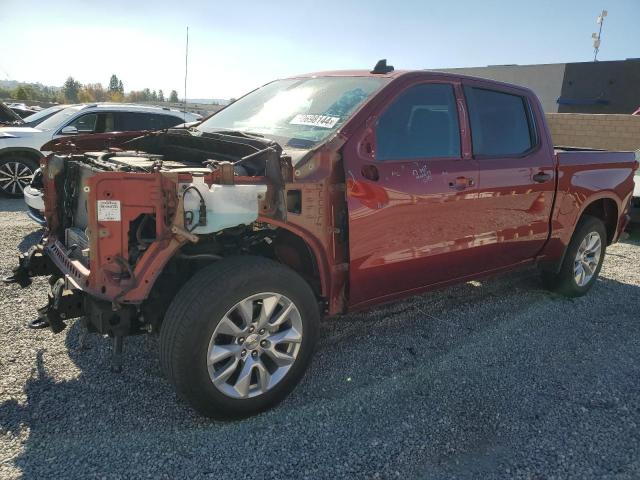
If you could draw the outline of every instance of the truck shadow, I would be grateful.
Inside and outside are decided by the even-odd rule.
[[[292,445],[314,444],[314,454],[297,461],[296,472],[350,460],[350,452],[359,452],[375,465],[393,464],[399,471],[410,466],[423,477],[439,473],[480,474],[491,471],[501,462],[520,455],[530,446],[519,437],[505,444],[503,433],[535,429],[551,436],[571,424],[575,408],[614,409],[615,401],[595,394],[606,390],[608,380],[629,374],[632,339],[640,334],[637,319],[640,288],[603,277],[588,297],[569,301],[543,291],[536,277],[528,271],[489,281],[468,283],[360,314],[328,319],[323,324],[316,359],[301,384],[279,408],[242,421],[216,422],[199,417],[180,401],[161,375],[157,359],[156,338],[129,338],[125,348],[125,370],[121,375],[109,372],[109,343],[101,337],[90,338],[89,350],[78,349],[78,327],[72,324],[64,334],[69,358],[62,359],[41,348],[34,355],[35,368],[24,386],[24,402],[12,399],[0,404],[0,432],[14,437],[25,435],[24,452],[9,460],[25,478],[69,477],[68,464],[80,464],[76,474],[83,477],[109,475],[139,476],[142,471],[172,478],[184,474],[179,465],[196,465],[202,475],[213,472],[219,477],[244,475],[226,450],[268,438],[264,456],[286,458]],[[609,316],[595,318],[583,315],[594,301],[616,306]],[[55,378],[56,362],[70,362],[78,370],[72,379]],[[109,472],[110,457],[131,468],[129,472]],[[327,433],[316,440],[307,438],[309,429]],[[169,467],[161,460],[169,453],[178,459]],[[345,424],[359,432],[344,439]],[[386,449],[372,448],[372,440],[386,444]],[[619,399],[630,393],[609,389]],[[406,438],[423,438],[406,447]],[[338,443],[339,448],[324,449],[328,442]],[[336,459],[327,452],[344,452]],[[229,449],[211,450],[224,443]]]

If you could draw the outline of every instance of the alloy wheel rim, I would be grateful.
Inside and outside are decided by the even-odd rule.
[[[602,240],[598,232],[590,232],[582,241],[578,249],[574,263],[574,280],[579,287],[583,287],[591,281],[599,264],[602,250]]]
[[[256,294],[243,299],[231,308],[217,325],[210,340],[207,352],[207,367],[211,381],[218,390],[227,396],[237,399],[252,398],[263,394],[275,387],[284,377],[292,367],[299,353],[302,341],[303,329],[301,315],[295,304],[284,295],[269,292]]]
[[[23,193],[24,189],[31,181],[34,173],[30,167],[20,162],[7,162],[0,166],[0,187],[3,191],[14,195]]]

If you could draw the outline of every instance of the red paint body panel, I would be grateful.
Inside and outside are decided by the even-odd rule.
[[[615,242],[625,222],[626,212],[633,188],[633,173],[637,166],[632,153],[587,152],[555,152],[539,101],[530,90],[495,82],[433,72],[391,72],[388,83],[370,99],[329,140],[294,166],[293,180],[286,182],[283,189],[301,191],[301,212],[287,214],[286,220],[275,218],[270,211],[263,211],[257,221],[290,231],[304,241],[314,256],[322,297],[326,300],[328,313],[335,314],[381,303],[422,291],[519,267],[540,260],[554,265],[560,262],[582,212],[594,201],[607,198],[616,205],[615,231],[611,240]],[[138,303],[144,301],[166,262],[185,241],[167,232],[173,216],[165,210],[167,197],[176,200],[175,181],[160,174],[103,173],[92,177],[89,201],[89,226],[92,233],[107,229],[106,236],[91,234],[91,273],[80,272],[85,283],[78,286],[101,298]],[[397,159],[383,162],[375,161],[375,125],[382,112],[406,88],[426,81],[453,85],[459,123],[461,150],[459,158]],[[529,153],[517,158],[474,158],[463,85],[475,85],[521,95],[529,101],[537,127],[538,143]],[[159,240],[143,256],[135,268],[135,282],[119,280],[114,257],[126,255],[127,226],[97,224],[94,201],[108,198],[121,198],[128,222],[141,213],[153,211],[167,220],[157,224]],[[304,76],[370,76],[368,71],[314,73]],[[46,212],[52,222],[56,195],[48,196],[52,185],[47,185]],[[549,180],[540,184],[532,179],[538,173],[549,173]],[[55,261],[66,272],[65,259]],[[260,176],[246,181],[265,181]]]

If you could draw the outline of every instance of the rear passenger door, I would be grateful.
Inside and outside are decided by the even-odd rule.
[[[540,250],[548,237],[550,216],[555,193],[555,159],[538,101],[534,103],[518,89],[498,88],[470,81],[464,87],[470,123],[473,153],[479,167],[478,192],[478,205],[482,214],[476,220],[476,225],[486,245],[486,269],[493,269],[515,264],[534,257]]]

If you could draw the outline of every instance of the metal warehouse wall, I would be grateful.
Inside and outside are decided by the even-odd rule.
[[[510,83],[530,88],[539,98],[546,113],[599,113],[630,114],[640,106],[640,59],[628,59],[619,61],[610,61],[529,65],[506,65],[468,68],[438,69],[436,71],[472,76]]]
[[[640,116],[613,114],[580,114],[552,113],[546,115],[554,145],[581,147],[598,149],[631,151],[640,149]]]
[[[523,86],[532,89],[540,99],[545,112],[558,112],[558,106],[556,101],[561,95],[565,68],[565,64],[546,64],[542,65],[510,65],[448,69],[440,69],[435,71],[478,77]]]

